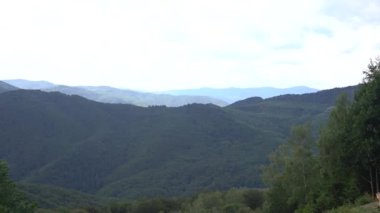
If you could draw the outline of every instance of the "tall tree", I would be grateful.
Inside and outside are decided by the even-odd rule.
[[[380,67],[380,58],[373,61],[371,61],[366,71],[364,71],[365,76],[361,86],[355,97],[355,101],[352,109],[353,125],[352,131],[355,151],[356,155],[355,156],[356,164],[360,166],[356,172],[360,175],[359,187],[363,190],[371,191],[372,196],[379,191],[379,184],[378,177],[380,162]]]
[[[311,200],[310,193],[314,187],[315,183],[316,163],[312,150],[313,144],[310,125],[301,125],[293,128],[290,139],[289,139],[288,143],[282,145],[270,156],[271,163],[264,169],[263,178],[266,183],[271,187],[267,195],[266,211],[271,212],[294,212],[296,209],[301,208]]]
[[[341,96],[332,110],[326,127],[322,129],[319,139],[319,157],[313,157],[310,149],[301,142],[306,138],[305,129],[301,128],[293,132],[292,137],[288,144],[281,146],[271,157],[271,162],[264,172],[265,178],[271,187],[268,194],[267,208],[269,212],[291,212],[291,210],[303,212],[320,212],[347,202],[352,202],[363,193],[371,193],[373,197],[380,189],[379,177],[380,163],[380,58],[368,64],[363,82],[356,93],[351,105],[346,95]]]
[[[351,105],[346,95],[343,95],[338,98],[336,105],[331,112],[327,124],[321,131],[319,139],[319,149],[320,153],[319,157],[320,171],[319,175],[320,183],[318,199],[316,199],[317,205],[318,206],[323,209],[334,207],[356,198],[360,193],[356,183],[357,179],[356,175],[352,172],[354,166],[356,166],[354,157],[355,153],[352,137],[352,120]]]
[[[318,201],[319,205],[325,205],[325,208],[332,207],[348,202],[351,202],[361,194],[366,192],[374,195],[379,189],[379,184],[378,177],[380,162],[380,80],[379,59],[370,62],[366,71],[364,71],[365,76],[361,85],[356,93],[352,105],[348,102],[347,97],[343,96],[338,100],[336,106],[332,111],[327,125],[321,132],[319,143],[320,153],[321,179],[321,184]]]

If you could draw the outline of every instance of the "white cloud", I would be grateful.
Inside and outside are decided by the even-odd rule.
[[[320,88],[351,85],[361,81],[361,73],[371,57],[377,57],[380,45],[380,17],[377,12],[380,5],[377,1],[342,1],[312,0],[308,1],[294,0],[282,1],[278,0],[262,1],[240,0],[232,1],[200,0],[186,1],[182,0],[106,1],[57,1],[49,0],[17,1],[1,1],[0,6],[0,79],[21,78],[36,80],[46,80],[58,83],[73,85],[106,85],[145,90],[158,90],[201,87],[243,87],[270,86],[285,87],[299,85],[307,85]]]

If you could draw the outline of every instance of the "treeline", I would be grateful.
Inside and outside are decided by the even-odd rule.
[[[264,206],[264,212],[322,212],[349,203],[359,202],[364,199],[363,195],[368,194],[373,198],[379,190],[380,136],[380,59],[370,62],[368,70],[364,72],[365,77],[357,92],[353,101],[349,101],[347,96],[343,95],[338,99],[336,105],[330,114],[328,122],[321,131],[317,141],[312,140],[310,125],[297,126],[293,129],[292,134],[288,142],[277,149],[270,157],[270,164],[264,169],[263,178],[269,187]]]
[[[38,209],[36,213],[62,213],[67,212],[74,213],[148,213],[171,212],[192,213],[213,212],[217,213],[222,212],[228,213],[233,212],[250,213],[259,212],[264,201],[264,194],[262,190],[250,189],[233,189],[224,192],[220,191],[206,192],[200,193],[190,198],[159,198],[131,201],[119,201],[104,205],[101,207],[87,207],[72,209],[61,208],[57,209]]]
[[[171,212],[193,213],[210,212],[239,212],[243,213],[256,212],[261,212],[261,208],[264,201],[264,191],[253,189],[232,189],[228,191],[217,191],[200,193],[190,198],[155,198],[132,201],[124,201],[116,200],[111,202],[80,208],[71,208],[63,207],[55,209],[37,209],[37,204],[27,199],[23,192],[9,179],[8,168],[4,161],[0,161],[0,213],[29,213],[33,212],[40,213],[113,213],[148,213]]]
[[[123,201],[114,199],[114,201],[101,203],[94,205],[75,208],[63,206],[55,209],[49,209],[37,208],[38,204],[30,200],[24,194],[9,178],[8,169],[6,162],[0,160],[0,212],[3,213],[88,213],[152,213],[171,212],[192,213],[213,212],[217,213],[221,212],[230,213],[236,212],[245,213],[257,213],[261,212],[264,201],[264,191],[256,189],[232,189],[228,191],[221,191],[203,192],[189,198],[154,198],[130,201]],[[82,198],[79,195],[78,199]]]

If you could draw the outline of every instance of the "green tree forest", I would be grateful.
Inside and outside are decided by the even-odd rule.
[[[218,212],[231,213],[308,213],[377,212],[375,208],[363,209],[362,204],[373,202],[375,195],[379,190],[380,134],[380,58],[369,63],[362,82],[357,89],[349,88],[350,93],[340,95],[333,108],[329,103],[339,90],[325,91],[309,95],[288,95],[267,99],[251,98],[223,108],[210,105],[194,105],[178,108],[152,107],[145,109],[129,105],[111,105],[88,102],[82,98],[24,91],[3,93],[3,112],[12,112],[5,105],[14,103],[10,109],[16,109],[26,97],[36,106],[23,104],[25,114],[35,112],[28,115],[34,131],[26,125],[24,131],[35,136],[40,132],[45,134],[45,126],[34,125],[39,115],[47,115],[43,109],[44,103],[50,103],[52,118],[45,118],[44,125],[54,120],[49,126],[58,140],[52,145],[52,136],[40,146],[30,142],[30,148],[43,147],[42,154],[50,146],[55,147],[60,144],[67,150],[75,152],[71,155],[63,154],[61,160],[67,160],[59,167],[54,167],[58,160],[40,159],[53,163],[36,170],[48,178],[54,177],[46,174],[62,174],[48,181],[31,181],[37,173],[31,172],[33,178],[18,179],[17,185],[11,181],[7,164],[0,160],[0,213],[27,213],[32,212],[43,213],[66,212],[103,213],[153,213],[157,212],[198,213]],[[24,140],[25,134],[7,146],[3,139],[4,156],[10,152],[9,165],[24,165],[37,157],[32,152],[25,161],[18,162],[19,158],[26,157],[12,152],[15,144]],[[161,159],[166,165],[157,168],[156,174],[145,170],[146,174],[136,176],[130,183],[121,179],[111,182],[114,177],[129,177],[127,171],[138,172]],[[86,183],[96,177],[92,183],[100,187],[110,181],[110,185],[99,191],[89,186],[87,191],[79,187],[64,187],[75,183],[76,178]],[[262,186],[257,177],[260,171],[266,188],[240,187],[242,180],[250,180]],[[9,129],[8,139],[15,137],[5,118],[13,122],[15,117],[3,113],[3,129]],[[61,125],[65,117],[67,123],[75,124],[69,139],[78,143],[65,148],[68,135],[70,125]],[[99,141],[97,135],[85,140],[72,140],[100,130],[106,133]],[[197,164],[191,164],[199,150],[203,150],[206,161],[201,161]],[[109,162],[114,162],[117,172],[110,177]],[[290,133],[285,134],[285,127],[311,120],[305,124],[293,126]],[[156,130],[142,140],[136,136],[147,135],[145,127]],[[251,166],[253,161],[256,167],[249,173],[240,173],[246,167]],[[158,193],[151,193],[161,180],[171,180],[156,189]],[[126,130],[136,143],[126,144]],[[177,183],[175,191],[163,193],[161,189],[167,189]],[[250,156],[254,159],[240,165],[235,163]],[[105,153],[108,164],[95,158]],[[127,156],[127,162],[137,162],[135,167],[122,164]],[[190,185],[200,178],[206,179],[195,187]],[[119,196],[111,196],[107,191],[120,191]],[[266,132],[260,130],[272,125],[272,131]],[[174,149],[175,145],[182,145],[174,150],[164,150],[165,146]],[[134,118],[131,123],[118,118]],[[265,154],[275,149],[265,162]],[[224,159],[229,161],[223,167],[219,163]],[[49,184],[61,179],[64,184]],[[272,137],[276,129],[284,131]],[[282,117],[274,117],[275,112],[281,112]],[[29,144],[19,143],[19,150]],[[81,104],[68,106],[73,100]],[[25,168],[17,170],[22,177]],[[63,114],[60,107],[65,104],[62,108],[70,113]],[[176,170],[175,162],[184,170]],[[92,167],[88,176],[81,176]],[[19,114],[20,123],[27,124]],[[189,172],[189,177],[177,171]],[[322,125],[321,129],[316,126],[315,121]],[[79,135],[75,129],[84,129]],[[170,171],[175,172],[173,176],[167,176]],[[120,139],[114,136],[119,130]],[[77,166],[76,173],[69,171]],[[148,155],[149,159],[137,160]],[[287,142],[282,142],[281,138],[288,138]],[[271,137],[276,143],[269,144]],[[86,107],[87,114],[80,111]],[[113,127],[104,131],[104,126]],[[265,138],[267,143],[258,143]],[[208,167],[200,169],[206,162]],[[165,140],[155,136],[165,136]],[[225,182],[235,180],[230,185]],[[179,179],[181,175],[189,178]],[[63,151],[59,148],[56,155]],[[116,145],[119,149],[110,149]],[[71,113],[76,116],[67,117]],[[160,158],[154,157],[155,152]],[[263,150],[257,150],[260,145]]]
[[[366,194],[373,198],[379,190],[379,172],[380,142],[380,60],[370,62],[362,83],[355,95],[354,99],[351,103],[345,95],[340,96],[334,108],[331,112],[326,126],[322,128],[317,142],[313,142],[310,126],[306,125],[294,127],[292,134],[288,142],[277,149],[270,157],[270,164],[264,169],[263,177],[269,187],[264,207],[264,212],[322,212],[349,203],[353,203]]]

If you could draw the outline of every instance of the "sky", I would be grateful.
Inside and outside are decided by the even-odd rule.
[[[243,88],[268,86],[282,88],[302,85],[322,89],[359,84],[369,61],[379,56],[380,48],[380,1],[376,0],[242,0],[69,0],[62,1],[52,0],[0,0],[0,80],[11,79],[44,80],[55,83],[74,86],[83,85],[102,85],[146,91],[157,91],[206,87],[218,88],[235,87]]]

